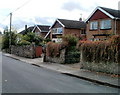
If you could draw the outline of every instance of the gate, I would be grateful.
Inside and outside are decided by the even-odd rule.
[[[35,51],[35,56],[37,57],[41,57],[42,53],[42,46],[36,46]]]

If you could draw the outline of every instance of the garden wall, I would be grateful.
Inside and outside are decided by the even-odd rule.
[[[65,63],[65,49],[61,50],[59,57],[57,57],[45,56],[45,62],[49,62],[58,63]]]
[[[56,43],[51,42],[47,43],[46,48],[46,52],[44,60],[45,59],[44,61],[47,62],[61,63],[65,63],[63,64],[68,63],[79,63],[80,61],[80,53],[73,49],[71,50],[70,48],[66,47],[66,44],[64,43],[58,43],[60,44]]]
[[[11,46],[11,54],[13,54],[23,57],[31,58],[35,58],[35,45],[33,44],[29,45],[19,46]]]

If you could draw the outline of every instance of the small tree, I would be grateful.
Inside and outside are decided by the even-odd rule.
[[[78,41],[78,40],[75,36],[71,35],[66,35],[64,36],[63,37],[63,41],[67,42],[69,46],[76,46],[76,45]]]
[[[78,41],[78,40],[75,36],[71,35],[67,35],[63,36],[63,42],[67,43],[68,45],[67,50],[70,51],[76,50],[76,48],[75,48]]]
[[[9,48],[10,45],[15,45],[16,45],[17,39],[17,35],[13,32],[12,31],[10,35],[10,32],[5,32],[3,37],[2,44],[2,49],[6,49]],[[10,40],[11,40],[11,44],[10,44]],[[10,38],[10,36],[11,36],[11,37]]]
[[[32,32],[28,32],[28,33],[22,36],[20,35],[18,35],[19,38],[18,45],[27,45],[34,42],[36,46],[37,45],[40,45],[43,40],[41,37],[37,36],[33,33]]]

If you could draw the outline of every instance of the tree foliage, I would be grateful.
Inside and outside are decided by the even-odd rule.
[[[5,32],[3,37],[2,44],[2,49],[5,49],[10,47],[10,45],[16,45],[17,39],[17,35],[13,32],[12,31],[10,35],[10,32]],[[10,42],[11,42],[11,43],[10,44]]]
[[[35,45],[40,45],[43,40],[41,37],[37,36],[33,33],[31,32],[26,33],[28,34],[22,35],[18,35],[19,41],[18,40],[18,45],[27,45],[31,43],[35,43]]]

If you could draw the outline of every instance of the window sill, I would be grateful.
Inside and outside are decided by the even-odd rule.
[[[61,33],[51,33],[54,35],[59,35],[63,33]]]
[[[99,29],[102,30],[111,30],[111,28],[107,28],[105,29]]]
[[[99,29],[91,29],[88,31],[97,31]]]

